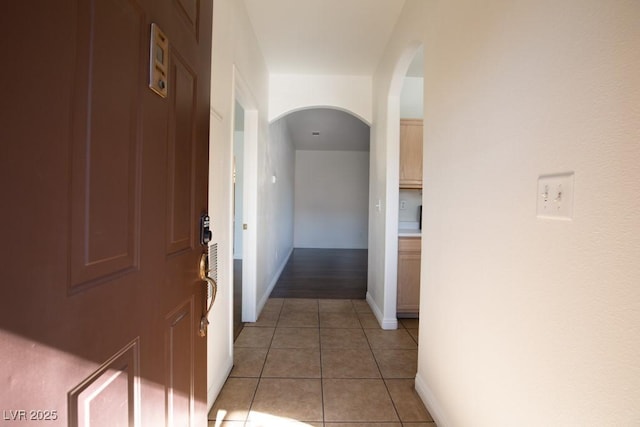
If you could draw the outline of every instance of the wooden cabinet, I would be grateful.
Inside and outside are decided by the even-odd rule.
[[[398,245],[398,265],[397,288],[397,314],[417,314],[419,311],[420,289],[421,249],[421,237],[400,237]]]
[[[400,237],[398,244],[397,306],[397,315],[413,315],[419,313],[421,252],[421,237]],[[422,119],[400,119],[400,172],[399,181],[401,189],[422,189],[423,127]]]
[[[402,119],[400,122],[400,174],[399,178],[400,184],[400,188],[422,188],[423,128],[423,124],[422,120],[416,119]]]

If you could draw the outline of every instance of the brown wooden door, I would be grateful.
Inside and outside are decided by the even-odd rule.
[[[0,13],[1,94],[0,159],[2,261],[0,295],[0,425],[141,426],[206,426],[206,341],[197,334],[203,309],[205,289],[198,277],[197,265],[202,249],[199,243],[199,215],[207,207],[208,135],[212,1],[203,0],[60,0],[3,2]],[[162,99],[148,88],[150,23],[157,23],[169,39],[168,98]]]

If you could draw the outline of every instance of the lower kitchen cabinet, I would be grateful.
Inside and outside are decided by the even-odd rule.
[[[397,313],[399,316],[406,315],[417,315],[419,311],[420,291],[421,248],[421,237],[400,237],[398,245],[398,265],[397,288]]]

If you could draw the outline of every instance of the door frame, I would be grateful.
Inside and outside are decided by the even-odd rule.
[[[244,148],[243,171],[243,223],[248,227],[243,231],[242,268],[242,322],[256,322],[258,313],[257,300],[257,245],[258,225],[257,216],[258,202],[257,198],[258,176],[258,113],[257,104],[248,84],[234,64],[233,71],[233,79],[234,91],[232,113],[235,118],[235,106],[236,102],[241,105],[244,110]]]
[[[397,329],[397,277],[398,265],[399,183],[400,137],[400,109],[401,95],[404,79],[415,56],[424,46],[421,42],[415,41],[406,47],[396,63],[390,84],[387,101],[387,154],[386,199],[385,220],[386,224],[385,233],[385,261],[384,294],[383,320],[381,325],[383,329]]]

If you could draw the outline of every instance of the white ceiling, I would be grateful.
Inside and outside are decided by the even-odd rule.
[[[293,74],[372,75],[379,61],[401,11],[405,0],[244,0],[255,32],[270,73]]]
[[[369,151],[369,139],[370,129],[368,125],[352,115],[342,111],[325,108],[316,108],[297,111],[283,117],[289,130],[295,150],[341,151]],[[313,135],[313,132],[319,132],[319,135]]]
[[[254,31],[270,73],[275,74],[350,75],[373,76],[406,0],[244,0]],[[369,151],[369,126],[346,112],[324,108],[297,111],[285,117],[296,150],[324,150]],[[320,132],[315,137],[312,132]]]

